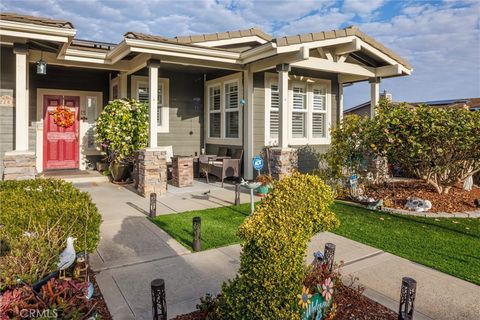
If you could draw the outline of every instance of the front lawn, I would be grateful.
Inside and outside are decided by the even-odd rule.
[[[335,203],[332,208],[341,221],[341,226],[332,232],[340,235],[383,250],[480,285],[480,219],[441,218],[435,219],[382,213],[340,203]],[[192,232],[192,218],[197,215],[202,218],[202,250],[238,243],[240,239],[235,235],[238,227],[249,214],[249,203],[238,206],[232,206],[174,214],[158,216],[153,221],[178,241],[191,250]]]

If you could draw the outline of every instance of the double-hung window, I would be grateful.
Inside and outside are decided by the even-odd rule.
[[[220,85],[216,85],[209,88],[209,109],[208,107],[209,113],[209,137],[216,138],[221,138],[221,94]]]
[[[168,79],[159,78],[158,82],[157,103],[157,120],[158,132],[169,132],[169,120],[168,97]],[[136,76],[132,76],[132,96],[141,102],[149,104],[149,85],[147,77]]]
[[[326,138],[326,119],[327,115],[326,100],[326,88],[322,86],[314,85],[312,89],[312,122],[311,126],[312,130],[312,138]]]
[[[292,105],[292,138],[307,138],[307,127],[306,123],[308,110],[307,107],[307,95],[306,84],[300,83],[294,83],[292,87],[292,94],[293,98]]]
[[[205,88],[205,97],[206,109],[205,113],[206,125],[206,143],[219,144],[241,145],[242,122],[241,101],[242,97],[241,74],[232,75],[207,81]]]

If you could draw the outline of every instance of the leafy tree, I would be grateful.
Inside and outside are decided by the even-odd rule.
[[[364,138],[373,151],[388,158],[391,163],[399,163],[406,169],[414,173],[436,189],[438,193],[447,194],[452,186],[465,180],[468,176],[480,171],[480,112],[472,112],[466,109],[458,108],[437,108],[424,105],[417,107],[405,105],[394,105],[387,100],[382,100],[375,118],[371,120]]]

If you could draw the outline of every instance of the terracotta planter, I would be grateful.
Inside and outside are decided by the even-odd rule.
[[[132,169],[130,164],[121,163],[117,162],[112,162],[109,167],[111,175],[112,175],[113,181],[118,182],[127,180],[130,177]]]

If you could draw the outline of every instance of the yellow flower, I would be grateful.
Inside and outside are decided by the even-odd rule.
[[[310,297],[311,299],[312,295],[309,293],[309,289],[304,286],[302,289],[302,294],[297,295],[298,299],[299,299],[299,303],[298,303],[303,309],[307,309],[309,304],[311,303]]]

